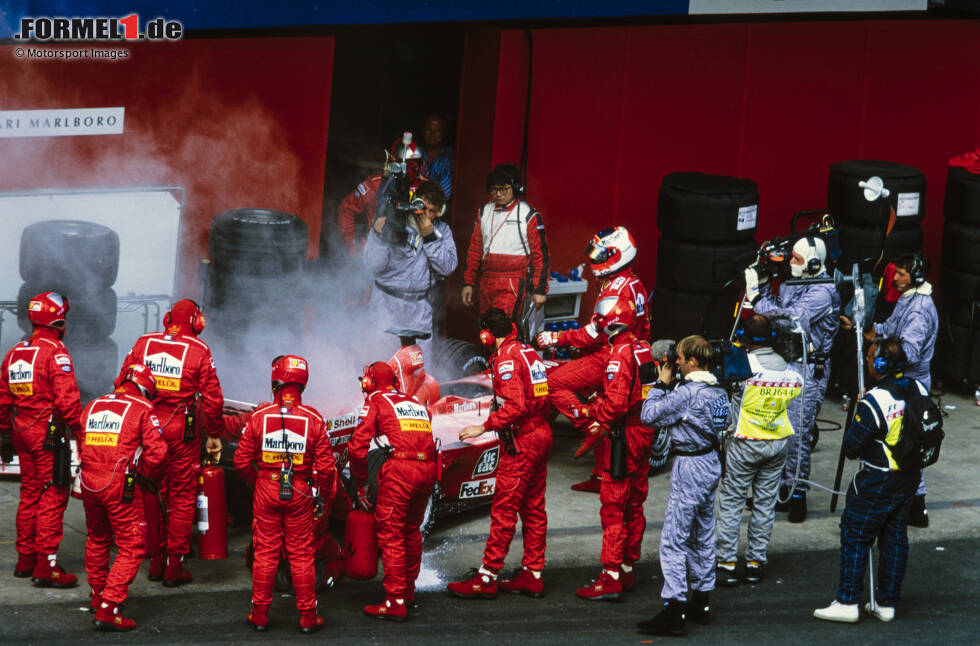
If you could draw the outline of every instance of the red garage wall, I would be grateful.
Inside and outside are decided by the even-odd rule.
[[[0,190],[102,186],[179,185],[187,189],[180,281],[182,294],[197,294],[196,260],[207,255],[207,234],[211,219],[223,209],[245,206],[272,208],[294,213],[309,223],[311,242],[319,239],[333,59],[333,38],[195,40],[127,46],[129,58],[115,62],[30,60],[15,57],[12,46],[0,47],[0,104],[5,110],[125,106],[125,131],[123,135],[0,139]]]
[[[923,170],[928,181],[925,250],[932,259],[939,255],[946,159],[980,145],[980,63],[974,45],[980,41],[980,21],[807,22],[534,30],[528,178],[528,197],[545,215],[555,268],[563,271],[581,262],[584,243],[598,228],[621,223],[632,229],[641,248],[636,267],[649,286],[655,281],[656,203],[660,180],[669,172],[693,170],[752,178],[760,184],[759,240],[788,233],[790,215],[801,209],[825,207],[828,165],[846,159],[875,158],[911,164]],[[523,31],[501,33],[492,163],[519,159],[523,129],[527,42]]]

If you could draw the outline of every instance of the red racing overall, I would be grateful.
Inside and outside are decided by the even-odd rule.
[[[35,577],[47,578],[46,566],[56,556],[63,534],[63,516],[69,496],[69,488],[51,485],[54,463],[54,452],[43,448],[49,420],[52,416],[61,421],[77,436],[80,428],[80,397],[71,359],[56,330],[38,325],[29,339],[18,343],[8,352],[3,362],[0,380],[0,433],[6,435],[13,429],[13,445],[19,457],[21,472],[20,500],[16,516],[18,564],[38,562],[33,572]]]
[[[414,588],[421,566],[422,541],[420,527],[427,503],[432,494],[437,477],[435,447],[428,410],[421,403],[391,387],[372,391],[366,397],[357,426],[350,440],[350,472],[353,480],[361,485],[367,478],[367,458],[372,438],[385,435],[392,450],[389,458],[381,468],[378,477],[379,488],[375,510],[375,516],[384,572],[383,582],[387,599],[414,599]]]
[[[128,596],[128,587],[136,575],[144,556],[146,540],[146,524],[143,511],[143,499],[137,490],[129,503],[122,500],[126,474],[135,472],[149,479],[156,479],[163,470],[168,447],[162,436],[161,425],[148,400],[136,394],[135,386],[124,384],[116,392],[89,402],[82,415],[82,436],[78,442],[82,469],[81,486],[88,534],[85,556],[85,567],[94,596],[101,595],[102,600],[115,606],[122,604]],[[109,562],[113,539],[119,550],[110,571]]]
[[[483,566],[496,574],[501,570],[515,532],[518,514],[521,518],[524,547],[522,565],[528,569],[540,572],[545,564],[547,517],[545,509],[545,490],[548,460],[552,447],[552,433],[546,419],[548,404],[548,381],[543,364],[535,351],[518,340],[516,330],[508,336],[490,359],[490,364],[497,409],[490,414],[484,426],[487,430],[498,431],[509,428],[513,430],[517,454],[512,456],[502,444],[496,479],[496,488],[491,509],[490,533],[487,540]]]
[[[276,403],[262,404],[252,412],[235,453],[234,462],[236,469],[247,484],[254,484],[253,523],[254,558],[253,571],[253,606],[267,610],[272,600],[276,571],[283,545],[289,561],[297,609],[302,612],[315,610],[314,535],[313,496],[306,479],[313,478],[326,504],[333,498],[335,464],[323,419],[317,411],[301,403],[298,392],[288,384],[276,394]],[[290,460],[292,465],[292,494],[289,500],[281,500],[282,480]]]

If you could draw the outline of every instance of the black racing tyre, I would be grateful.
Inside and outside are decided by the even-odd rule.
[[[22,230],[20,246],[19,269],[22,278],[28,283],[57,285],[66,292],[89,293],[96,292],[112,286],[118,274],[120,243],[118,234],[110,228],[93,222],[73,220],[46,220],[29,225]]]
[[[950,166],[948,170],[943,209],[947,222],[952,221],[980,227],[980,175],[968,171],[964,168]]]
[[[655,431],[649,462],[651,473],[667,465],[670,457],[671,441],[670,434],[667,429],[661,428]]]
[[[476,374],[488,369],[489,365],[483,351],[476,345],[468,342],[456,339],[442,337],[434,339],[433,350],[432,373],[438,381],[448,381]]]
[[[870,160],[854,160],[831,164],[828,183],[827,208],[840,224],[871,226],[882,226],[887,223],[890,207],[896,209],[896,215],[903,226],[920,223],[926,214],[926,182],[924,174],[918,168],[893,162]],[[870,202],[864,198],[864,190],[858,183],[874,176],[879,176],[890,193],[889,197]]]
[[[113,391],[113,382],[118,373],[120,365],[118,346],[110,337],[102,339],[87,341],[66,339],[66,345],[73,362],[77,382],[82,395],[83,403]]]
[[[308,228],[306,223],[293,214],[267,209],[239,208],[224,211],[215,216],[211,224],[209,239],[209,254],[216,272],[234,275],[247,275],[269,277],[289,275],[300,270],[305,259],[308,243]]]
[[[684,242],[661,236],[658,244],[657,259],[657,284],[672,290],[700,293],[710,293],[718,291],[731,279],[740,279],[744,269],[754,260],[756,247],[754,239],[734,244],[720,244],[708,245]]]
[[[757,184],[753,180],[691,172],[679,172],[665,176],[659,190],[657,213],[657,225],[662,234],[675,239],[696,242],[725,242],[730,244],[736,241],[753,239],[757,228],[759,193]]]
[[[107,288],[92,294],[76,295],[65,293],[69,303],[69,311],[66,319],[67,323],[66,340],[86,341],[108,337],[114,331],[117,317],[117,298],[114,290]],[[33,296],[48,290],[25,282],[20,288],[17,299],[17,315],[19,327],[25,332],[29,332],[33,329],[28,316],[28,302]]]
[[[965,326],[970,325],[974,320],[980,325],[980,274],[962,272],[952,268],[947,264],[942,269],[939,287],[942,296],[941,300],[946,318],[954,325]]]
[[[426,540],[435,524],[438,514],[438,504],[441,497],[438,481],[435,485],[434,490],[427,503],[420,526],[420,531],[423,542]]]
[[[466,399],[473,399],[492,394],[492,388],[482,384],[470,382],[451,382],[444,384],[440,384],[440,396],[443,397],[452,395]]]
[[[838,267],[846,268],[857,262],[870,258],[875,261],[884,253],[884,260],[890,261],[908,252],[922,252],[923,234],[921,227],[916,225],[907,228],[896,226],[882,243],[881,232],[877,228],[851,225],[841,225],[838,230],[842,254],[838,261]]]
[[[975,274],[980,274],[980,226],[959,223],[954,221],[947,221],[944,225],[942,249],[942,259],[944,267],[948,267]]]
[[[691,334],[700,334],[708,338],[727,338],[734,322],[732,317],[737,300],[737,295],[728,291],[719,292],[714,294],[701,294],[671,290],[658,285],[654,290],[652,298],[652,338],[678,340]]]

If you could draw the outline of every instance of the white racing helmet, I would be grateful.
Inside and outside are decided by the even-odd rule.
[[[625,227],[617,226],[617,227],[600,231],[590,241],[585,253],[589,259],[592,272],[597,278],[602,278],[623,270],[631,264],[636,256],[636,248],[634,239]]]
[[[826,244],[820,236],[806,235],[796,241],[792,248],[793,252],[799,255],[804,261],[801,266],[790,262],[790,270],[793,278],[813,277],[824,271],[827,254]]]

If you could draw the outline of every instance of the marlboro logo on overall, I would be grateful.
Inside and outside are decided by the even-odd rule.
[[[261,460],[267,464],[279,464],[285,460],[287,451],[295,465],[302,465],[306,448],[309,421],[305,416],[285,415],[267,415],[263,420],[262,453]],[[283,428],[285,422],[285,433]]]
[[[431,425],[429,416],[424,406],[411,401],[402,401],[393,405],[396,417],[399,421],[401,431],[422,432],[431,432]]]
[[[188,350],[188,344],[181,342],[150,339],[145,350],[143,360],[154,376],[159,390],[179,391],[181,387],[181,381],[185,358]]]
[[[540,397],[547,396],[549,392],[546,371],[544,364],[539,360],[535,359],[530,365],[530,378],[533,385],[533,393],[535,397]]]
[[[94,402],[85,421],[85,432],[84,441],[86,446],[117,446],[118,438],[122,428],[124,419],[132,402],[116,400],[100,399]]]
[[[33,395],[34,366],[39,348],[35,347],[15,347],[11,352],[11,358],[8,370],[8,380],[10,392],[16,395],[27,396]]]

